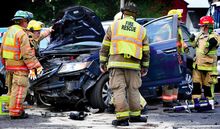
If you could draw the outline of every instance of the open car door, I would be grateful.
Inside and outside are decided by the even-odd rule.
[[[149,70],[147,76],[142,79],[143,83],[141,88],[152,86],[159,86],[169,84],[178,84],[182,80],[184,79],[183,68],[181,65],[185,64],[180,62],[178,59],[177,46],[176,48],[177,40],[177,25],[178,27],[177,20],[177,15],[172,15],[174,16],[165,16],[151,21],[144,25],[144,26],[147,30],[147,36],[149,41],[150,49],[150,63]]]

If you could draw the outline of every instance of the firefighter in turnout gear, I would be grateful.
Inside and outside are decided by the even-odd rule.
[[[140,94],[140,101],[141,109],[142,109],[141,111],[144,115],[147,111],[147,103],[143,96]],[[114,17],[114,21],[120,20],[123,19],[123,15],[122,12],[118,12]],[[109,102],[109,106],[110,105],[108,110],[111,112],[114,111],[113,101],[113,97],[111,97],[111,101]]]
[[[114,21],[108,29],[103,41],[102,46],[100,52],[100,69],[103,73],[109,70],[110,74],[109,77],[110,89],[112,90],[116,115],[116,120],[112,120],[112,125],[117,126],[128,126],[129,122],[127,121],[134,122],[147,122],[147,117],[141,117],[140,97],[139,88],[142,82],[141,80],[141,76],[145,76],[147,73],[149,65],[149,47],[145,28],[136,22],[135,23],[135,19],[137,14],[137,9],[136,5],[132,2],[127,2],[121,10],[123,14],[124,18],[123,19]]]
[[[1,53],[2,61],[5,67],[6,71],[6,85],[8,86],[9,92],[8,90],[8,95],[10,95],[9,112],[11,119],[20,119],[27,118],[29,114],[26,114],[24,110],[23,103],[27,93],[28,85],[29,87],[29,82],[28,78],[29,70],[38,69],[42,69],[41,65],[37,59],[32,53],[30,45],[28,36],[24,30],[25,30],[31,18],[33,18],[33,14],[29,12],[20,10],[15,13],[15,14],[13,19],[11,20],[15,22],[15,25],[10,26],[5,34],[3,38],[3,42],[1,48]]]
[[[178,99],[178,86],[174,85],[166,85],[168,86],[163,86],[162,91],[163,89],[162,93],[163,107],[171,107],[175,106],[180,105],[180,104],[177,99]],[[178,57],[179,63],[182,63],[182,54],[186,52],[187,54],[188,50],[189,52],[187,44],[183,41],[182,31],[179,25],[178,26],[178,36],[177,47]],[[178,9],[173,9],[168,12],[168,15],[178,15],[178,24],[180,24],[182,16],[182,11]]]
[[[219,45],[219,39],[218,34],[213,31],[214,19],[210,16],[204,16],[200,18],[200,22],[199,24],[201,29],[199,34],[198,34],[196,38],[193,34],[191,37],[192,45],[196,50],[196,55],[194,59],[193,66],[193,84],[192,99],[205,97],[209,99],[211,101],[213,101],[213,97],[211,87],[216,82],[214,78],[216,77],[217,65],[217,49]]]
[[[40,41],[47,37],[47,36],[51,34],[52,31],[55,31],[51,28],[53,27],[47,28],[42,32],[41,31],[44,26],[44,23],[40,22],[41,21],[31,20],[28,24],[27,28],[27,32],[30,42],[31,46],[33,49],[34,56],[35,54],[37,58],[38,56],[39,58],[39,46]]]

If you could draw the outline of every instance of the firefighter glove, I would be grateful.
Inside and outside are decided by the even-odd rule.
[[[192,34],[190,36],[190,41],[194,41],[195,40],[195,36],[196,35]]]
[[[35,69],[33,69],[29,71],[29,73],[28,78],[32,80],[35,80],[37,78],[35,73]]]
[[[141,68],[141,76],[143,77],[147,75],[148,69],[149,68]]]
[[[43,67],[41,66],[42,67],[38,67],[37,70],[37,76],[39,77],[43,75]]]
[[[107,71],[107,66],[106,65],[101,63],[100,66],[100,70],[103,74],[104,73]]]
[[[208,46],[209,50],[210,50],[217,45],[218,41],[213,37],[211,38],[210,38],[208,42],[209,42],[209,48]]]

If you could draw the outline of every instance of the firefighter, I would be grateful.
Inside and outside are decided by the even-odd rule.
[[[140,100],[141,110],[142,114],[146,114],[147,112],[147,103],[143,96],[140,94]],[[118,12],[114,17],[114,21],[120,20],[123,19],[123,15],[122,12]],[[110,105],[108,111],[110,112],[114,111],[113,101],[113,97],[111,97],[111,102],[110,100],[109,105]]]
[[[213,31],[214,23],[214,19],[210,16],[204,16],[200,18],[200,24],[199,22],[200,29],[200,33],[199,33],[196,38],[193,34],[191,37],[192,45],[196,50],[196,53],[193,64],[193,84],[192,99],[198,98],[200,99],[203,97],[207,98],[212,102],[213,102],[213,98],[211,86],[213,86],[216,82],[214,78],[216,77],[217,65],[217,50],[219,43],[218,34]]]
[[[108,29],[104,38],[100,52],[100,69],[103,73],[109,70],[109,77],[110,89],[112,90],[116,115],[116,120],[112,120],[112,125],[117,126],[129,126],[129,122],[146,122],[147,118],[141,116],[140,97],[139,88],[142,82],[141,80],[141,76],[145,76],[147,74],[149,63],[149,47],[145,28],[136,22],[135,21],[137,14],[137,9],[136,5],[132,2],[127,2],[121,10],[123,14],[124,18],[122,20],[118,20],[114,21]]]
[[[34,20],[31,20],[28,24],[27,28],[27,32],[30,42],[31,47],[33,48],[33,52],[36,57],[39,57],[38,50],[39,52],[39,45],[40,41],[44,39],[46,37],[51,34],[52,31],[54,31],[52,28],[52,27],[45,29],[42,33],[41,30],[44,25],[42,22]]]
[[[178,86],[176,85],[166,85],[168,86],[163,86],[162,89],[162,93],[163,107],[171,107],[175,106],[180,105],[180,104],[177,99],[178,99]],[[183,63],[182,59],[182,54],[189,51],[188,48],[187,44],[183,41],[182,31],[179,25],[181,21],[182,16],[182,12],[178,9],[173,9],[168,12],[168,15],[178,15],[178,38],[177,45],[178,59],[179,63]]]
[[[10,95],[9,112],[11,119],[21,119],[28,118],[28,114],[26,114],[23,107],[23,103],[26,96],[27,91],[29,84],[28,76],[32,77],[33,79],[35,75],[36,77],[35,71],[36,69],[38,74],[42,72],[42,67],[38,60],[37,59],[32,53],[30,45],[28,36],[24,30],[25,30],[31,18],[33,18],[33,14],[27,11],[18,10],[15,14],[13,19],[12,20],[15,24],[9,27],[7,32],[6,33],[3,38],[3,42],[1,48],[1,53],[2,61],[5,67],[6,71],[6,84],[9,88],[8,95]]]

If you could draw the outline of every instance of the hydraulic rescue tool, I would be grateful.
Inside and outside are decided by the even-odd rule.
[[[175,106],[172,108],[164,109],[164,112],[181,112],[185,111],[191,113],[193,111],[201,112],[206,111],[213,110],[214,108],[214,100],[209,100],[206,98],[200,99],[196,98],[194,99],[192,104],[189,104],[189,103],[186,99],[185,103],[186,101],[186,105],[176,106]]]

